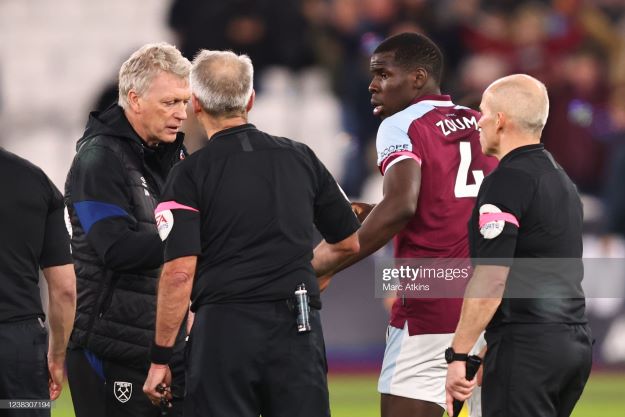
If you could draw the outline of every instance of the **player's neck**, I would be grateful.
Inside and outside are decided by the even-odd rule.
[[[436,86],[425,86],[414,99],[415,100],[425,96],[436,95],[441,95],[441,92],[440,87]]]

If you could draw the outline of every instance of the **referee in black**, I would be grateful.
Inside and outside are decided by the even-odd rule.
[[[0,187],[3,193],[0,202],[0,400],[13,402],[1,404],[0,416],[50,416],[50,409],[26,409],[10,408],[18,404],[13,400],[55,400],[60,395],[63,382],[65,353],[74,318],[76,302],[75,276],[71,258],[69,236],[65,226],[63,197],[41,169],[21,158],[0,148]],[[40,267],[47,282],[49,299],[48,318],[49,334],[44,325],[45,318],[38,285]]]
[[[592,359],[592,341],[586,318],[584,294],[582,290],[582,205],[575,186],[567,175],[540,143],[540,136],[548,115],[548,96],[544,85],[530,76],[517,74],[502,78],[490,85],[484,93],[481,104],[482,117],[479,122],[482,151],[501,160],[498,168],[483,181],[469,225],[470,250],[476,268],[466,291],[460,320],[449,353],[454,360],[449,366],[446,386],[449,413],[453,399],[466,400],[477,382],[465,380],[465,358],[480,333],[486,328],[487,353],[484,358],[482,404],[484,417],[562,417],[570,415],[589,377]]]
[[[330,415],[326,375],[327,367],[319,311],[319,288],[315,271],[331,267],[359,250],[357,231],[359,224],[346,198],[328,171],[306,145],[262,132],[246,121],[254,102],[252,63],[247,56],[227,52],[203,50],[194,60],[191,72],[192,103],[195,113],[210,139],[207,145],[174,168],[155,213],[160,235],[165,242],[165,263],[158,288],[156,337],[151,353],[152,366],[143,389],[155,403],[162,399],[156,389],[159,384],[169,385],[168,363],[177,330],[183,318],[191,295],[195,320],[188,343],[187,376],[184,416],[263,417],[321,417]],[[313,231],[315,225],[329,244],[313,257]]]

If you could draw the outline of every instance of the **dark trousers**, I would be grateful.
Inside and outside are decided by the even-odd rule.
[[[312,331],[308,333],[298,334],[296,328],[296,317],[285,301],[265,303],[235,304],[213,304],[201,306],[197,312],[187,348],[187,388],[184,406],[184,417],[258,417],[261,413],[263,417],[325,417],[330,415],[327,382],[327,366],[319,311],[312,310],[310,316]]]
[[[583,390],[590,373],[592,361],[592,339],[588,327],[584,325],[542,324],[514,324],[501,326],[485,333],[488,348],[484,363],[482,395],[482,417],[569,417]]]
[[[107,360],[94,361],[95,357],[91,356],[92,363],[83,349],[69,349],[67,356],[67,366],[68,378],[76,417],[157,417],[163,415],[174,417],[182,417],[182,404],[183,376],[179,369],[172,369],[175,380],[172,384],[175,388],[174,392],[178,398],[174,400],[174,406],[165,414],[161,414],[161,409],[153,405],[143,391],[143,385],[147,376],[147,372],[127,366],[121,363]]]
[[[0,399],[7,400],[21,400],[25,399],[38,400],[49,400],[47,357],[47,331],[37,319],[28,320],[11,323],[0,323]],[[0,417],[50,417],[50,409],[2,409],[0,413]]]

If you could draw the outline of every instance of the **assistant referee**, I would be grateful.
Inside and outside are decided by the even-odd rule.
[[[3,193],[0,202],[0,400],[37,400],[56,399],[60,394],[63,382],[65,353],[74,318],[76,301],[75,276],[71,258],[69,237],[63,218],[64,208],[62,195],[41,169],[21,158],[0,148],[0,187]],[[40,267],[48,284],[49,306],[48,312],[49,336],[44,324],[45,318],[38,285]],[[50,409],[0,410],[1,416],[50,416]]]
[[[487,353],[484,359],[482,402],[484,417],[562,417],[570,415],[589,377],[592,359],[592,341],[586,318],[584,294],[582,290],[582,205],[575,185],[540,142],[540,136],[547,118],[549,105],[546,87],[531,76],[516,74],[497,80],[484,92],[481,104],[482,117],[479,122],[482,151],[500,159],[499,167],[483,181],[469,226],[471,255],[476,267],[466,292],[459,324],[449,353],[455,360],[448,366],[447,385],[447,404],[450,412],[452,399],[466,400],[477,382],[465,380],[465,358],[481,331],[486,328]]]
[[[210,139],[207,145],[174,168],[156,211],[157,226],[165,245],[165,263],[158,289],[156,337],[151,353],[152,365],[143,389],[155,403],[161,400],[156,385],[168,383],[168,363],[176,333],[191,297],[195,319],[188,343],[187,382],[184,409],[184,416],[263,417],[295,416],[302,417],[329,417],[325,350],[319,314],[319,289],[314,268],[340,262],[359,249],[356,233],[359,225],[349,203],[331,175],[310,149],[301,143],[267,134],[246,121],[254,102],[252,63],[247,56],[218,51],[201,51],[194,60],[191,72],[192,103],[195,113]],[[313,234],[315,224],[331,249],[313,258]],[[297,322],[299,306],[307,313],[303,296],[299,305],[295,293],[303,295],[302,284],[310,298],[309,327],[305,326],[304,312]]]

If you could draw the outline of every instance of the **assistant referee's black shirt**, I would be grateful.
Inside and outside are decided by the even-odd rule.
[[[71,260],[69,236],[63,218],[64,208],[62,195],[41,169],[21,158],[0,148],[0,184],[2,195],[0,199],[0,323],[10,322],[44,316],[41,303],[38,284],[39,278],[39,268],[70,264]]]
[[[511,267],[503,299],[489,326],[491,327],[506,323],[561,323],[580,324],[586,322],[584,294],[581,287],[583,275],[582,254],[582,229],[583,213],[582,206],[576,187],[541,143],[517,148],[502,158],[497,169],[485,178],[481,186],[469,225],[469,234],[471,255],[475,264],[503,265]],[[523,294],[533,294],[532,298],[524,298]]]
[[[336,243],[348,237],[360,227],[348,201],[332,176],[307,146],[289,139],[272,136],[258,130],[250,123],[216,133],[205,147],[175,166],[171,172],[155,214],[160,235],[165,242],[165,262],[180,257],[198,255],[198,265],[192,295],[192,309],[210,303],[275,301],[292,297],[297,285],[304,282],[311,296],[319,295],[318,283],[311,265],[314,224],[328,243]]]

